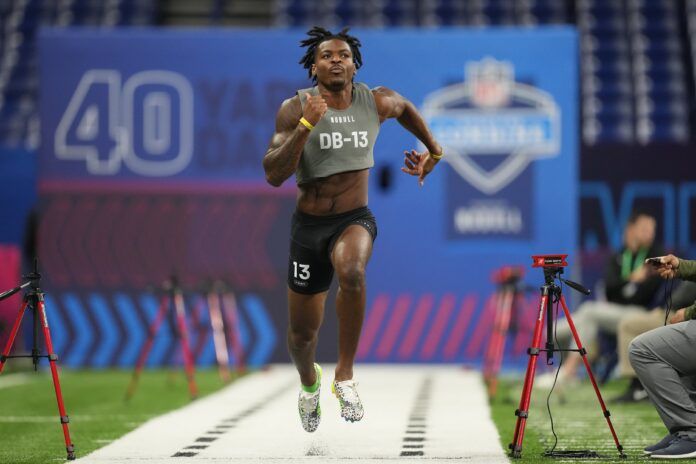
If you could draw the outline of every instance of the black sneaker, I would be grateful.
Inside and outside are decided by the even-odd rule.
[[[653,445],[644,448],[643,453],[647,455],[651,455],[654,452],[662,449],[668,446],[677,439],[677,436],[672,434],[668,434],[661,440],[657,443]]]
[[[662,459],[684,459],[696,457],[696,442],[682,437],[678,437],[672,441],[670,445],[665,448],[655,451],[651,454],[651,458]]]

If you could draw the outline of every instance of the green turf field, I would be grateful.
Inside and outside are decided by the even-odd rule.
[[[131,371],[81,371],[61,370],[60,377],[67,412],[70,418],[70,430],[78,458],[107,444],[151,418],[189,403],[189,397],[187,383],[181,371],[149,370],[144,371],[135,394],[127,404],[124,400],[124,394],[131,377]],[[42,464],[64,462],[66,453],[51,377],[48,372],[27,372],[0,375],[0,453],[0,464]],[[210,393],[224,386],[216,370],[202,370],[197,372],[196,379],[201,395]]]
[[[658,462],[643,456],[641,449],[658,441],[667,433],[655,410],[649,402],[624,405],[618,405],[608,401],[623,392],[627,384],[625,381],[615,381],[599,387],[611,416],[616,432],[628,459],[620,459],[614,443],[591,384],[587,381],[568,387],[553,392],[550,402],[558,441],[557,450],[574,450],[591,449],[602,455],[601,459],[555,459],[541,457],[544,451],[554,444],[546,403],[548,391],[534,389],[532,396],[532,404],[523,442],[522,459],[515,461],[521,463],[538,462]],[[512,440],[516,419],[514,412],[518,406],[522,388],[522,382],[506,380],[502,384],[495,399],[491,400],[492,414],[501,436],[501,441],[505,449]]]

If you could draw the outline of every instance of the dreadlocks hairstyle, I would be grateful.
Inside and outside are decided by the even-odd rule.
[[[311,67],[315,60],[315,55],[319,45],[323,42],[328,40],[337,39],[341,40],[347,43],[351,50],[356,70],[362,66],[362,59],[360,51],[361,42],[355,37],[348,34],[349,28],[342,29],[339,33],[335,34],[326,29],[315,25],[312,29],[307,32],[308,38],[300,42],[302,47],[307,47],[306,53],[299,62],[304,68],[308,70],[308,74],[312,81],[316,83],[316,76],[312,76]]]

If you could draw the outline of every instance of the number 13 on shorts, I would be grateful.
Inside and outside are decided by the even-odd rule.
[[[299,278],[303,280],[308,280],[310,277],[310,270],[309,272],[310,265],[306,264],[301,264],[296,261],[293,261],[294,278]]]

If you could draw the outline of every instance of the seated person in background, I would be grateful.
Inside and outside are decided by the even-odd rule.
[[[656,308],[648,312],[642,313],[631,313],[622,318],[618,326],[617,345],[619,363],[619,374],[623,377],[629,378],[630,382],[626,391],[614,400],[615,402],[626,403],[640,402],[647,399],[648,395],[630,364],[628,357],[628,348],[631,341],[637,336],[650,330],[665,325],[665,308]],[[671,298],[672,308],[681,308],[689,306],[696,300],[696,282],[682,282],[675,290]],[[674,310],[669,315],[674,316]]]
[[[670,319],[670,325],[659,327],[636,337],[629,346],[629,360],[639,379],[644,386],[659,415],[669,432],[661,441],[644,449],[645,453],[655,458],[668,459],[684,459],[696,457],[696,358],[694,354],[696,350],[696,302],[688,307],[679,309]],[[656,265],[657,271],[663,278],[671,278],[675,277],[696,282],[696,261],[682,260],[672,255],[661,257]]]
[[[641,212],[633,212],[629,218],[623,234],[623,250],[612,255],[608,262],[605,273],[606,301],[586,301],[571,315],[583,346],[589,349],[596,344],[599,329],[616,335],[619,322],[626,315],[632,313],[644,313],[650,306],[661,284],[659,277],[655,275],[652,269],[644,264],[646,257],[662,255],[662,249],[654,244],[656,221],[651,215]],[[565,357],[559,376],[559,383],[569,382],[575,379],[576,371],[583,359],[576,353],[568,353]],[[558,320],[557,337],[559,345],[564,348],[577,348],[566,320]],[[556,373],[549,373],[539,377],[538,387],[550,388]]]

